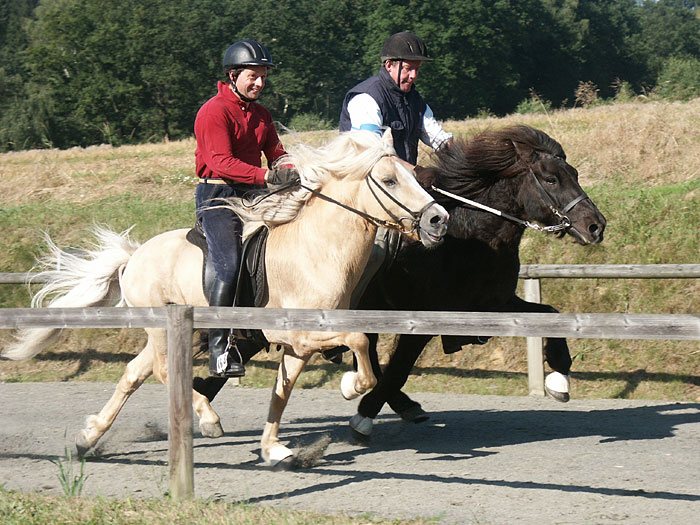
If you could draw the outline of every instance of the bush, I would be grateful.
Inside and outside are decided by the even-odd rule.
[[[630,83],[626,81],[623,81],[618,78],[612,83],[612,87],[615,92],[614,101],[620,103],[631,102],[636,99],[636,95]]]
[[[551,111],[551,102],[544,99],[532,89],[530,89],[530,94],[528,98],[520,102],[516,108],[516,113],[521,114],[545,114]]]
[[[599,90],[595,83],[591,81],[584,82],[580,81],[575,91],[575,106],[588,107],[598,104],[599,102],[598,96]]]
[[[700,96],[700,59],[694,58],[669,58],[663,65],[657,81],[654,91],[659,97],[670,100],[677,100],[686,101]]]
[[[330,130],[336,127],[334,123],[324,119],[317,114],[311,113],[301,113],[293,116],[289,122],[287,127],[296,132],[322,130]]]

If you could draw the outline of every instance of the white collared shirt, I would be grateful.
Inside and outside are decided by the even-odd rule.
[[[379,106],[372,96],[366,93],[361,93],[354,96],[348,103],[347,108],[351,123],[351,129],[356,130],[366,130],[374,132],[381,135],[383,131],[382,124],[382,115]],[[431,147],[433,150],[437,150],[444,142],[453,137],[452,133],[446,132],[435,118],[432,109],[426,103],[426,109],[423,118],[420,140]]]

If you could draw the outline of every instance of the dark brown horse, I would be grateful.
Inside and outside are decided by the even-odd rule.
[[[563,237],[566,233],[582,245],[601,243],[606,223],[605,219],[578,184],[578,172],[566,162],[566,155],[560,144],[541,131],[525,126],[515,126],[495,131],[487,131],[469,140],[458,140],[435,156],[433,197],[450,211],[448,232],[442,245],[429,251],[415,243],[403,243],[394,261],[380,270],[365,292],[359,308],[422,311],[557,312],[552,306],[527,302],[515,295],[520,267],[519,246],[525,229],[529,227]],[[379,367],[376,351],[377,334],[368,334],[370,339],[370,356],[378,383],[360,402],[357,413],[351,420],[352,429],[369,436],[373,419],[386,403],[405,420],[418,422],[426,419],[427,415],[420,406],[401,391],[416,360],[432,336],[428,335],[402,335],[386,368],[382,371]],[[545,387],[548,393],[563,403],[569,400],[569,375],[571,360],[566,340],[561,338],[547,338],[544,349],[547,363],[554,371],[547,376]],[[224,383],[224,378],[195,378],[195,389],[212,400]],[[484,343],[488,338],[470,337],[442,337],[445,353],[457,351],[465,344]]]
[[[432,250],[425,250],[418,244],[404,242],[391,266],[383,269],[369,286],[361,302],[360,308],[423,311],[557,312],[551,306],[527,302],[516,296],[519,267],[519,247],[525,228],[531,227],[553,233],[560,237],[569,234],[581,245],[601,243],[606,223],[605,219],[578,184],[578,172],[566,162],[566,156],[560,144],[541,131],[525,126],[515,126],[496,131],[487,131],[469,140],[460,140],[437,154],[433,195],[450,213],[447,235],[442,245]],[[402,335],[388,364],[382,373],[377,364],[376,334],[370,336],[370,348],[378,384],[362,398],[356,415],[351,419],[351,427],[363,435],[370,435],[373,419],[386,403],[405,420],[418,422],[428,418],[420,406],[401,391],[415,362],[432,335]],[[561,338],[547,338],[545,344],[546,361],[554,372],[547,376],[546,391],[558,401],[568,401],[571,360],[566,340]],[[483,343],[487,338],[471,337],[442,337],[443,347],[446,354],[459,350],[463,344]]]

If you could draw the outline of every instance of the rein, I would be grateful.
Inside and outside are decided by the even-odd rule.
[[[557,208],[552,198],[546,191],[539,181],[531,168],[529,171],[533,178],[536,186],[541,196],[555,217],[559,219],[559,224],[550,226],[542,226],[518,218],[496,209],[433,186],[432,189],[437,192],[468,205],[488,212],[534,230],[550,233],[569,230],[573,225],[566,214],[580,202],[589,198],[585,192],[575,198],[562,209]]]
[[[370,173],[366,176],[365,180],[372,195],[386,213],[392,218],[394,222],[384,220],[373,216],[338,201],[302,184],[301,187],[321,199],[334,204],[344,209],[360,216],[378,226],[397,230],[403,233],[414,233],[419,227],[420,219],[423,213],[436,202],[432,201],[427,204],[418,212],[413,212],[402,203],[396,199],[383,188],[379,184]],[[404,217],[400,218],[393,214],[381,201],[370,184],[370,181],[388,197],[392,201],[405,211],[410,214],[410,217]],[[403,224],[403,220],[410,220],[411,229],[406,229]]]

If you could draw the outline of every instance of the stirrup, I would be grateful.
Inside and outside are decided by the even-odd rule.
[[[209,375],[216,377],[224,377],[228,378],[243,377],[245,374],[245,367],[242,362],[242,357],[236,343],[236,340],[233,331],[229,331],[227,345],[223,353],[216,358],[216,373]]]

